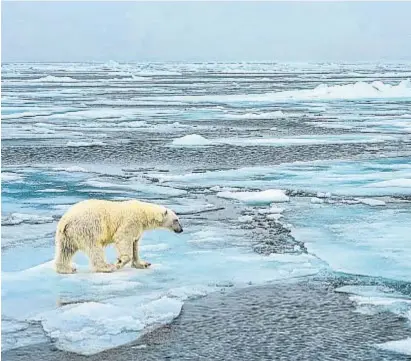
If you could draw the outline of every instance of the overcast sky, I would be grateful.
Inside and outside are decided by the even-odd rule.
[[[249,2],[148,2],[2,2],[2,61],[208,61],[312,61],[411,60],[411,2],[392,3],[370,2],[359,3],[347,2],[343,3]]]

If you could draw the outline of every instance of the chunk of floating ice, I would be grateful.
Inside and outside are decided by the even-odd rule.
[[[66,192],[66,190],[55,188],[49,188],[45,189],[38,190],[35,192],[44,193],[62,193]]]
[[[53,168],[53,170],[58,171],[71,172],[88,173],[89,171],[84,168],[77,166],[69,166],[71,167],[63,168]]]
[[[317,198],[329,198],[331,197],[331,193],[329,192],[318,192],[317,194]]]
[[[402,299],[391,297],[373,296],[375,297],[365,296],[351,296],[350,299],[351,300],[355,302],[360,306],[364,305],[379,306],[391,306],[397,304],[411,304],[411,300],[407,299]]]
[[[88,302],[72,305],[67,305],[60,308],[37,315],[32,319],[41,321],[45,332],[51,337],[57,339],[56,346],[60,349],[85,355],[91,355],[135,340],[144,328],[157,324],[169,323],[180,314],[183,302],[174,298],[164,297],[136,307],[132,304],[122,307],[107,303],[93,302]]]
[[[348,286],[343,286],[336,289],[335,292],[345,293],[352,294],[365,297],[369,297],[370,303],[373,297],[386,297],[399,298],[403,299],[404,296],[402,294],[397,292],[393,289],[386,286],[379,286],[381,285],[376,286],[362,285],[361,286],[357,285],[346,285]]]
[[[3,182],[7,182],[20,181],[24,178],[20,175],[15,173],[9,172],[1,172],[1,181]]]
[[[230,191],[216,193],[219,198],[234,199],[250,204],[262,204],[274,202],[285,202],[289,201],[289,197],[285,193],[283,190],[273,189],[263,191],[245,192],[228,192]]]
[[[224,187],[218,186],[214,186],[209,189],[212,191],[220,192],[225,191],[237,191],[241,189],[237,187]]]
[[[277,220],[281,218],[282,216],[282,214],[278,214],[274,213],[275,214],[269,214],[265,217],[268,219],[273,220]]]
[[[280,208],[278,207],[273,206],[267,209],[259,209],[258,212],[260,214],[270,214],[277,213],[281,213],[285,210],[282,208]]]
[[[93,141],[89,142],[85,141],[70,141],[66,143],[66,146],[71,147],[77,147],[94,146],[102,146],[106,145],[105,143],[98,141]]]
[[[248,223],[252,222],[253,218],[252,216],[244,215],[246,216],[242,216],[238,217],[238,221],[242,223]]]
[[[411,338],[406,338],[406,339],[394,341],[384,342],[386,343],[377,344],[376,347],[389,351],[400,353],[407,355],[411,355]]]
[[[202,146],[211,145],[214,143],[213,142],[205,138],[200,135],[194,134],[190,134],[192,135],[187,135],[180,138],[177,138],[173,140],[172,145],[181,146]]]
[[[312,197],[310,201],[312,201],[310,202],[316,204],[320,204],[324,203],[324,199],[319,198],[315,197]]]
[[[4,320],[4,318],[1,322],[1,326],[2,338],[1,340],[2,350],[9,350],[36,344],[44,343],[49,342],[43,330],[40,325],[33,325],[27,322]]]
[[[359,201],[364,204],[371,206],[384,206],[387,204],[384,201],[375,199],[367,198],[358,198]]]
[[[135,191],[148,194],[159,194],[171,196],[179,196],[187,193],[187,191],[180,189],[143,183],[139,181],[134,182],[122,183],[118,183],[102,180],[98,178],[86,180],[85,184],[91,186],[100,190],[114,190]]]
[[[398,178],[400,179],[396,179],[384,181],[373,183],[366,185],[368,187],[374,187],[378,188],[391,187],[406,188],[410,188],[411,186],[411,178]]]
[[[227,114],[223,117],[225,118],[232,119],[244,119],[248,120],[257,119],[255,120],[262,119],[269,119],[283,117],[286,115],[280,110],[278,111],[271,112],[255,113],[250,113],[252,112],[241,114]]]
[[[69,82],[77,82],[77,80],[70,77],[58,77],[49,75],[41,78],[30,80],[33,82],[58,82],[62,83]]]
[[[180,287],[174,288],[169,290],[166,295],[168,297],[175,297],[182,301],[186,301],[185,300],[199,297],[204,296],[213,291],[215,291],[215,288],[211,286],[198,286],[192,287],[182,286]]]

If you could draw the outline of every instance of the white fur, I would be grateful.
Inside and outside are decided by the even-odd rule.
[[[160,228],[168,229],[180,233],[182,229],[177,216],[173,211],[157,204],[142,202],[135,200],[125,201],[88,200],[77,203],[66,212],[59,222],[57,228],[55,242],[56,247],[55,260],[56,271],[60,273],[72,273],[76,271],[71,264],[71,259],[77,251],[83,251],[88,255],[92,267],[95,272],[110,272],[123,267],[131,261],[134,268],[147,268],[150,264],[139,259],[138,252],[138,244],[144,231]],[[107,264],[104,254],[104,247],[114,242],[118,257],[116,265]]]

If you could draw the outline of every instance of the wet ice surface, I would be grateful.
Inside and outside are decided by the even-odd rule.
[[[10,360],[16,358],[23,346],[52,342],[57,349],[88,355],[148,337],[148,348],[117,349],[117,358],[129,358],[128,351],[150,360],[172,354],[177,359],[214,350],[236,341],[244,347],[234,359],[261,348],[261,356],[288,360],[294,340],[301,340],[301,350],[310,350],[320,358],[329,359],[329,349],[341,350],[338,357],[345,360],[341,344],[353,345],[350,359],[400,359],[409,349],[410,295],[411,131],[411,68],[409,64],[293,64],[110,64],[9,64],[3,66],[2,95],[2,346]],[[57,275],[52,269],[54,231],[59,218],[72,203],[92,197],[117,200],[135,198],[161,203],[179,212],[185,231],[181,236],[161,231],[146,233],[141,248],[142,257],[154,264],[148,271],[128,268],[110,275],[90,274],[85,256],[77,255],[78,275]],[[270,316],[275,308],[270,302],[278,302],[284,315],[300,312],[303,299],[309,299],[296,323],[281,323],[284,332],[275,333]],[[251,309],[250,319],[262,320],[262,329],[256,328],[254,340],[246,339],[238,316],[250,301],[259,306]],[[216,291],[262,285],[275,281],[280,282],[279,296],[270,300],[271,288],[249,288],[254,292],[209,296]],[[187,312],[171,326],[171,334],[153,343],[156,333],[144,336],[154,328],[172,322],[187,306]],[[295,286],[292,280],[304,278],[322,274],[320,287]],[[211,334],[222,341],[207,343],[199,348],[182,340]],[[325,286],[348,275],[359,275],[361,281],[345,282],[341,289]],[[331,336],[324,331],[341,321],[345,324]],[[214,305],[215,317],[208,319],[207,301]],[[301,333],[325,334],[317,338],[301,338]],[[108,260],[115,261],[114,249],[108,248]],[[232,327],[232,332],[220,334],[225,327]],[[319,310],[317,298],[325,302]]]

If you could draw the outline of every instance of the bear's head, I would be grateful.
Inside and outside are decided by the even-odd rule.
[[[170,231],[174,231],[175,233],[179,233],[183,232],[183,229],[181,225],[178,217],[173,211],[169,209],[165,209],[164,213],[163,214],[163,222],[162,227],[169,229]]]

